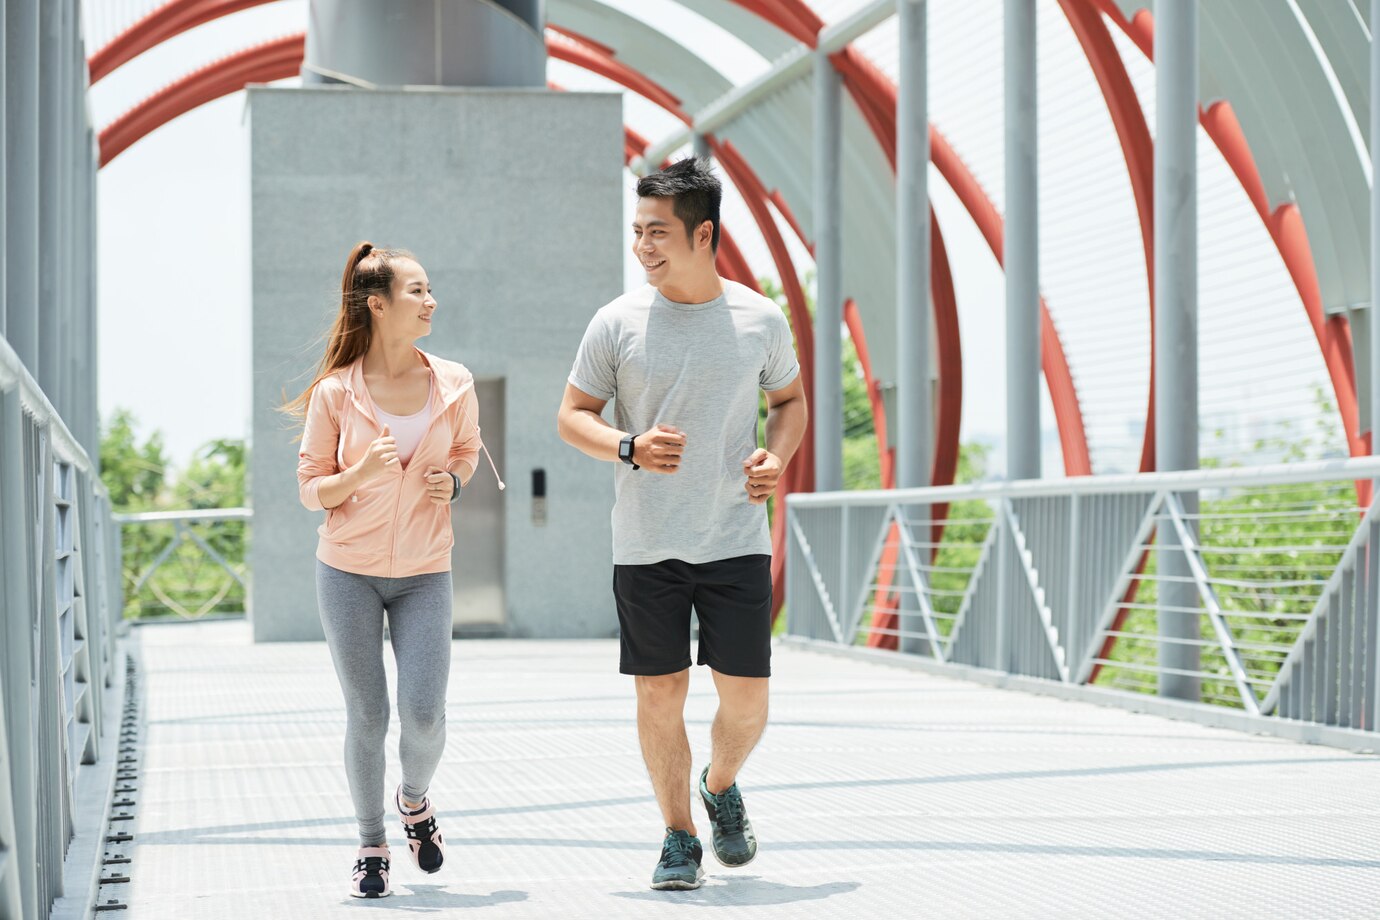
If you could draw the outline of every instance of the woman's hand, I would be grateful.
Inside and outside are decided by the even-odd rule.
[[[364,457],[356,465],[360,484],[371,482],[399,464],[396,442],[390,433],[389,427],[385,425],[380,436],[369,444]]]
[[[426,476],[426,498],[434,504],[441,505],[449,504],[453,496],[456,482],[450,473],[438,467],[429,467]]]

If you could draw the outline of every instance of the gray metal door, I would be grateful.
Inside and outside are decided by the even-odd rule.
[[[504,582],[504,553],[505,533],[503,496],[488,462],[481,453],[477,470],[464,492],[453,517],[455,545],[452,551],[453,590],[453,631],[454,635],[501,634],[506,630],[507,621]],[[505,387],[503,378],[475,381],[483,440],[499,469],[504,469],[505,443]]]

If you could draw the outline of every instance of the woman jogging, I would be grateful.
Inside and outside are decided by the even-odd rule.
[[[393,794],[415,866],[430,874],[441,869],[445,843],[427,793],[445,743],[445,705],[451,646],[451,505],[474,473],[482,446],[472,374],[463,366],[420,351],[413,343],[430,332],[436,306],[426,272],[410,253],[360,243],[351,251],[343,273],[341,304],[315,381],[285,409],[305,422],[297,471],[301,501],[308,509],[327,511],[316,553],[319,612],[346,703],[345,766],[362,842],[353,869],[350,894],[372,899],[389,895],[390,860],[384,824],[384,746],[390,710],[382,646],[385,613],[397,667],[402,783]]]

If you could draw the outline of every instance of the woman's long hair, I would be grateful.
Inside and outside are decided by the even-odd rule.
[[[326,350],[311,384],[299,396],[283,405],[280,410],[298,420],[304,420],[313,390],[325,377],[357,360],[367,352],[372,338],[372,315],[368,306],[368,297],[376,295],[386,300],[390,299],[394,280],[393,262],[402,258],[415,259],[408,251],[373,247],[372,243],[364,241],[357,244],[348,256],[342,279],[340,310],[327,336]]]

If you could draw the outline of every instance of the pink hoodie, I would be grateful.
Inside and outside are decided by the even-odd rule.
[[[300,499],[307,509],[327,511],[316,553],[318,560],[343,571],[371,576],[398,577],[450,571],[452,542],[451,505],[432,503],[425,495],[427,469],[441,468],[455,473],[464,482],[474,474],[482,445],[472,374],[462,365],[417,350],[433,374],[429,427],[405,468],[400,464],[358,489],[336,508],[324,509],[318,495],[321,480],[357,463],[383,429],[373,412],[363,377],[362,359],[323,378],[314,389],[309,403],[297,469]]]

